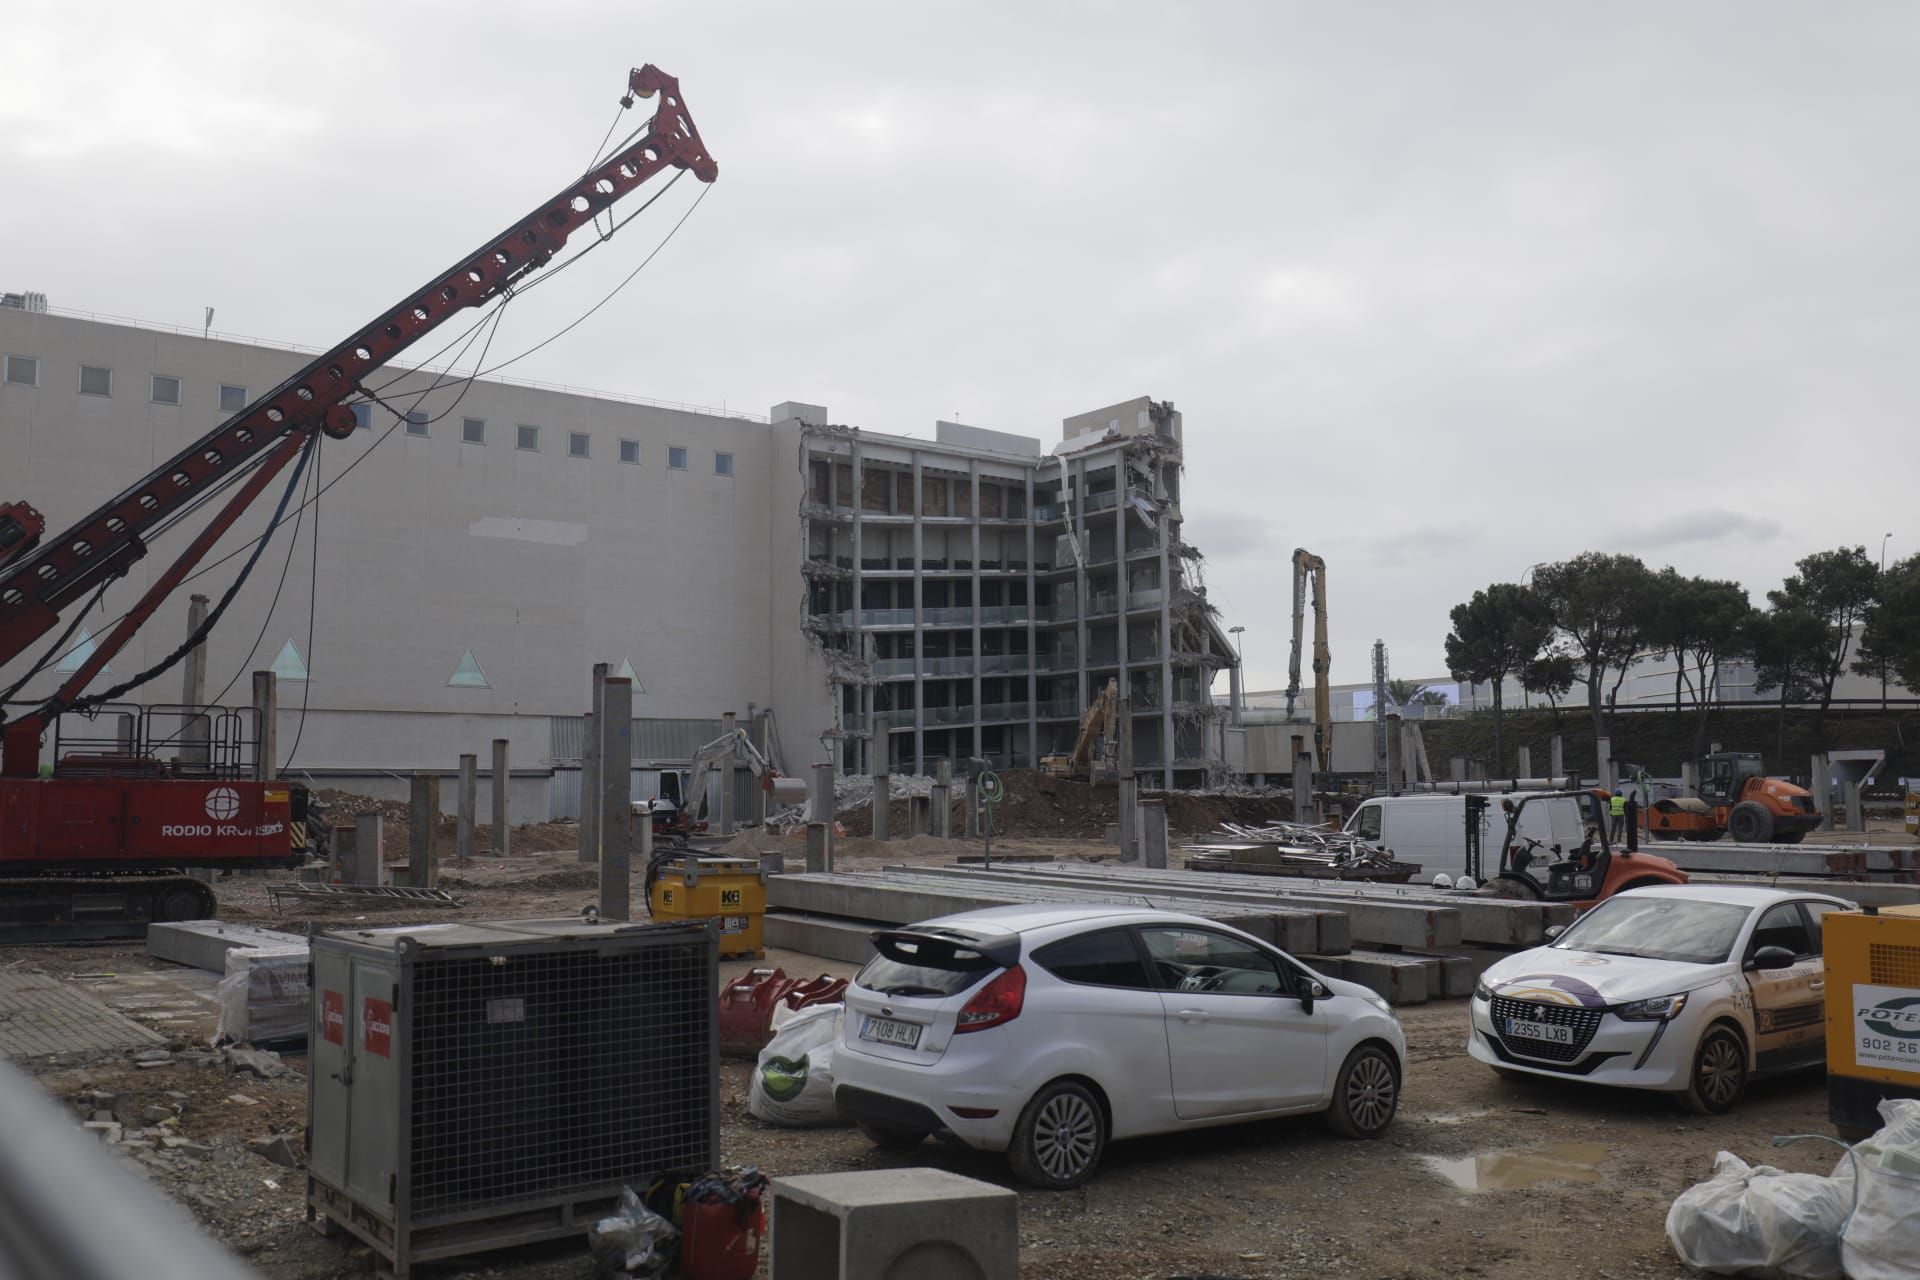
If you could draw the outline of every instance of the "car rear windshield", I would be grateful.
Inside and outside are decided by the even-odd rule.
[[[1742,906],[1661,896],[1635,897],[1627,894],[1602,903],[1566,930],[1555,943],[1556,947],[1597,953],[1701,964],[1717,964],[1729,961],[1736,938],[1752,909]]]
[[[927,933],[890,933],[876,938],[877,955],[861,969],[855,980],[861,987],[884,995],[945,997],[963,992],[1002,966],[972,947],[978,940]]]

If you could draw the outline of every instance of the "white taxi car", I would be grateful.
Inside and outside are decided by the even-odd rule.
[[[1826,913],[1852,905],[1835,897],[1770,888],[1696,884],[1632,889],[1601,902],[1547,945],[1502,960],[1484,972],[1471,1003],[1470,1054],[1500,1072],[1544,1076],[1673,1093],[1698,1112],[1723,1113],[1737,1104],[1750,1078],[1820,1065],[1825,1055],[1821,922]]]
[[[1365,987],[1327,977],[1263,942],[1216,921],[1151,909],[1081,904],[1035,904],[958,914],[875,935],[876,954],[846,989],[843,1038],[833,1057],[837,1108],[881,1146],[913,1146],[935,1132],[982,1150],[1004,1151],[1021,1180],[1054,1190],[1078,1185],[1094,1172],[1108,1140],[1323,1111],[1331,1127],[1349,1137],[1377,1137],[1394,1118],[1406,1056],[1402,1030],[1384,1001]]]

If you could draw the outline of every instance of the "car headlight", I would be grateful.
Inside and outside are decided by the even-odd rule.
[[[1687,993],[1634,1001],[1618,1006],[1613,1010],[1619,1018],[1629,1021],[1667,1021],[1678,1015],[1687,1003]]]
[[[1375,992],[1367,991],[1364,998],[1371,1004],[1382,1012],[1392,1016],[1391,1006],[1387,1000]]]
[[[1490,1002],[1494,997],[1494,992],[1484,979],[1475,981],[1474,998],[1481,1001]]]

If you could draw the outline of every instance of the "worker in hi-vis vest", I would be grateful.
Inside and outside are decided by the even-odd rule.
[[[1611,796],[1610,807],[1611,821],[1609,838],[1616,843],[1624,838],[1626,818],[1626,797],[1623,792],[1617,791]]]

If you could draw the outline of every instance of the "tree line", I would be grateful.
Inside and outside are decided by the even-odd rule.
[[[1848,669],[1920,690],[1920,554],[1881,570],[1860,545],[1809,554],[1759,608],[1737,582],[1682,575],[1672,567],[1651,570],[1636,556],[1592,552],[1534,568],[1530,583],[1494,583],[1451,610],[1445,655],[1453,679],[1491,685],[1496,776],[1506,767],[1501,725],[1503,684],[1509,677],[1553,706],[1582,684],[1595,738],[1608,736],[1608,713],[1631,665],[1638,659],[1666,657],[1674,662],[1673,709],[1695,714],[1693,757],[1703,757],[1722,664],[1742,658],[1754,662],[1756,693],[1777,692],[1783,729],[1789,702],[1815,702],[1817,739],[1825,744],[1826,719],[1838,678]]]

